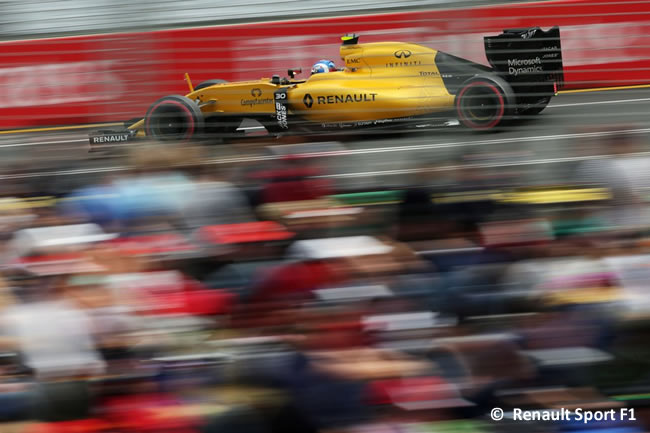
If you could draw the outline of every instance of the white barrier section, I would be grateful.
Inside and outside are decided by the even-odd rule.
[[[151,26],[198,25],[234,20],[244,20],[284,19],[293,17],[318,16],[337,14],[361,13],[366,14],[370,11],[385,11],[389,10],[424,7],[459,7],[461,3],[465,5],[486,5],[492,3],[485,0],[477,0],[462,2],[451,0],[402,0],[398,2],[391,0],[331,0],[327,1],[315,0],[248,0],[240,1],[208,0],[188,0],[180,2],[175,0],[143,0],[135,2],[122,0],[61,0],[53,1],[31,0],[0,1],[0,37],[17,37],[23,35],[45,35],[74,32],[120,31]]]

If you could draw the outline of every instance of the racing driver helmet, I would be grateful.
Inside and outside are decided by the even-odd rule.
[[[312,66],[311,73],[312,75],[315,74],[319,73],[332,72],[336,71],[336,66],[334,62],[330,60],[320,60]]]

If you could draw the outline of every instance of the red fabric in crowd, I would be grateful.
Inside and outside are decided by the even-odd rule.
[[[95,419],[86,419],[80,420],[62,422],[40,423],[25,427],[25,433],[86,433],[99,432],[107,429],[107,424],[101,420]]]
[[[191,279],[185,279],[183,286],[179,287],[177,292],[161,294],[156,296],[155,302],[157,314],[175,314],[208,315],[224,314],[229,311],[235,300],[233,294],[224,291],[207,289],[199,282]]]
[[[279,180],[283,180],[308,177],[321,175],[323,173],[318,168],[312,167],[292,167],[290,168],[285,168],[260,171],[252,175],[251,178],[256,179]]]
[[[196,315],[215,315],[227,313],[231,308],[235,300],[233,294],[217,290],[207,290],[197,290],[186,294],[186,309],[189,314]]]
[[[367,398],[369,403],[375,405],[386,405],[400,403],[411,403],[453,399],[458,397],[456,393],[449,389],[449,383],[438,377],[413,377],[415,378],[391,379],[374,381],[368,384],[367,389]]]
[[[190,243],[182,236],[175,234],[162,234],[158,235],[146,235],[120,238],[106,242],[109,245],[118,248],[123,255],[144,255],[170,253],[178,253],[182,252],[193,251],[196,247]]]
[[[199,229],[199,236],[205,241],[218,244],[235,244],[253,242],[276,241],[285,240],[294,236],[294,233],[286,230],[282,225],[271,221],[263,221],[259,222],[206,226]]]
[[[265,186],[262,192],[262,203],[273,203],[297,201],[310,200],[315,200],[334,193],[328,181],[324,179],[301,179],[303,180],[281,181],[274,181]]]
[[[180,408],[183,403],[165,394],[140,394],[108,399],[103,406],[108,421],[120,431],[131,433],[157,433],[162,432],[197,433],[197,426],[204,420],[191,416],[166,416],[162,420],[158,415],[165,408]]]
[[[291,297],[310,297],[313,290],[328,285],[342,283],[346,277],[327,262],[312,261],[310,262],[302,262],[279,266],[271,270],[263,277],[261,281],[254,289],[254,293],[252,297],[252,302],[263,302]]]
[[[363,323],[359,320],[354,320],[338,321],[335,317],[332,323],[319,324],[311,328],[314,337],[307,343],[308,347],[313,350],[338,350],[356,347],[367,347],[372,343],[372,339],[365,333]]]

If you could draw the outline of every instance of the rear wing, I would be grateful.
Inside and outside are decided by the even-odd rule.
[[[521,86],[547,83],[552,84],[555,92],[564,86],[564,79],[560,31],[560,27],[556,26],[546,31],[538,27],[519,29],[512,29],[504,30],[502,34],[495,36],[489,36],[484,38],[486,56],[491,66],[505,79],[513,84]]]

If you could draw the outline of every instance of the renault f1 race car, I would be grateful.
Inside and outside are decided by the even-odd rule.
[[[339,54],[346,67],[329,73],[314,74],[305,79],[296,79],[300,69],[288,69],[289,78],[272,77],[253,81],[227,82],[218,79],[203,82],[194,87],[186,74],[190,92],[184,96],[178,95],[165,96],[152,104],[143,118],[125,125],[122,131],[95,131],[90,134],[90,145],[124,142],[142,135],[160,141],[185,141],[200,137],[225,135],[235,133],[243,119],[255,119],[274,135],[357,127],[416,124],[424,119],[451,119],[473,130],[491,130],[517,119],[540,113],[563,85],[564,79],[559,26],[546,31],[536,28],[504,30],[500,35],[484,37],[485,54],[490,67],[416,44],[396,42],[360,43],[357,35],[343,35]]]

